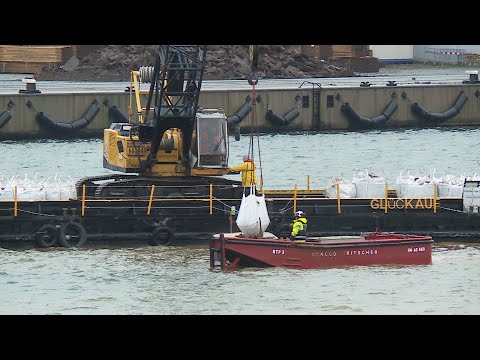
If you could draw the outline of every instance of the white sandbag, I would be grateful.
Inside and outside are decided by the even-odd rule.
[[[60,181],[61,200],[64,200],[77,199],[76,187],[72,180],[66,182]]]
[[[414,184],[408,184],[404,187],[403,196],[401,197],[408,198],[433,198],[435,190],[435,184],[433,179],[427,176],[425,176],[415,179]]]
[[[367,169],[357,171],[353,176],[352,182],[356,187],[356,198],[381,198],[385,197],[386,185],[386,181],[385,177],[381,175],[377,175],[373,173],[369,173]]]
[[[10,186],[3,186],[5,187],[0,187],[0,200],[9,201],[13,201],[14,199],[14,189]]]
[[[338,178],[334,178],[331,182],[325,189],[325,196],[328,198],[338,198],[338,191],[341,198],[356,198],[356,188],[355,184],[351,183],[350,181]],[[337,186],[338,183],[338,188]]]
[[[404,195],[405,189],[407,185],[413,185],[415,182],[415,178],[412,174],[411,176],[409,170],[402,169],[399,176],[397,177],[396,181],[396,185],[397,197],[400,198],[404,197]]]
[[[437,184],[437,197],[456,197],[461,198],[463,195],[465,176],[460,176],[458,177],[451,174],[447,174],[440,179]]]
[[[56,200],[54,201],[62,200],[61,195],[61,189],[59,184],[57,183],[48,183],[45,188],[46,196],[46,200]]]
[[[30,188],[29,189],[29,200],[32,201],[46,200],[46,196],[44,187],[42,185],[32,184]]]
[[[456,197],[461,198],[463,195],[463,191],[464,187],[462,183],[462,185],[457,185],[446,183],[438,183],[437,186],[437,197],[446,198],[452,197]]]
[[[236,223],[244,236],[260,236],[267,228],[270,223],[270,221],[267,209],[264,195],[260,196],[256,196],[254,190],[246,197],[244,193],[236,221]]]
[[[17,186],[17,201],[29,201],[30,199],[30,189],[22,186]]]

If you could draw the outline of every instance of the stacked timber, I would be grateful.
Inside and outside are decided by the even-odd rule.
[[[331,58],[352,58],[368,56],[369,45],[332,45],[332,53]]]
[[[372,52],[369,45],[301,45],[301,52],[309,56],[311,56],[345,68],[352,71],[359,72],[378,72],[380,67],[379,59],[372,56]]]
[[[43,45],[39,46],[23,45],[0,45],[0,73],[25,73],[36,74],[41,72],[43,68],[65,63],[68,60],[74,55],[72,45]]]
[[[328,59],[329,61],[356,72],[378,72],[380,67],[378,58],[372,57],[372,52],[369,47],[369,45],[332,45],[332,51],[331,55]]]

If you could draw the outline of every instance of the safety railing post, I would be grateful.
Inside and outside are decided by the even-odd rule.
[[[385,186],[385,209],[384,211],[386,215],[388,211],[388,184],[386,181]]]
[[[151,212],[151,210],[153,199],[155,187],[156,186],[152,184],[152,185],[149,201],[147,211],[147,215],[149,216]]]
[[[210,183],[210,205],[209,203],[210,207],[210,215],[214,214],[213,213],[213,185],[214,184]]]
[[[294,214],[297,210],[297,184],[295,184],[294,189]]]
[[[14,189],[14,217],[17,217],[18,213],[18,208],[17,191],[17,187],[15,184]]]
[[[336,184],[337,198],[337,211],[339,215],[341,212],[341,206],[340,187],[338,181]]]
[[[85,209],[86,193],[86,184],[83,184],[82,189],[82,201],[81,216],[84,217],[85,215]]]

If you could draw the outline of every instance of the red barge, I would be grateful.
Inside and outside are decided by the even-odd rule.
[[[381,265],[428,265],[432,263],[432,248],[433,238],[429,236],[383,232],[373,232],[350,236],[334,236],[308,237],[303,242],[293,241],[288,238],[281,238],[271,233],[266,232],[262,237],[245,237],[240,233],[217,234],[213,235],[210,245],[210,269],[223,269],[243,267],[284,267],[301,269]]]

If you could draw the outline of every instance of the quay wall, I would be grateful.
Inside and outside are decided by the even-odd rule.
[[[241,131],[248,132],[252,126],[263,132],[354,130],[361,128],[444,127],[480,126],[480,83],[462,83],[462,84],[390,86],[352,87],[319,87],[290,89],[264,89],[256,91],[257,107],[239,124]],[[103,129],[108,127],[113,120],[104,101],[108,100],[110,106],[115,106],[127,117],[129,112],[130,92],[120,91],[116,92],[15,94],[0,94],[0,139],[41,138],[45,137],[74,136],[80,137],[101,136]],[[198,104],[206,108],[223,107],[228,117],[234,115],[246,101],[252,98],[252,90],[202,90]],[[93,102],[97,102],[99,110],[89,125],[71,134],[67,133],[60,134],[39,124],[36,115],[41,112],[53,121],[69,124],[81,118]],[[289,112],[296,109],[298,114],[291,122],[275,123],[266,118],[267,112],[273,112],[281,119]],[[367,121],[383,115],[392,100],[396,104],[395,109],[388,118],[376,123]],[[435,113],[433,117],[422,116],[412,111],[413,104],[417,104],[428,113]],[[342,110],[348,104],[358,116],[363,117],[363,122]],[[447,113],[451,115],[447,118],[437,117]],[[133,102],[132,114],[136,112],[135,102]],[[142,94],[143,104],[146,104],[146,96]]]

